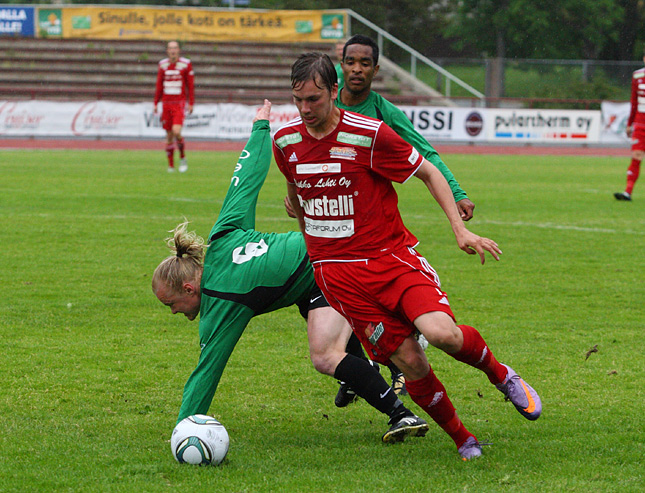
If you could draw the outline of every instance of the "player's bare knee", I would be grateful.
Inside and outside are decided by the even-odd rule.
[[[322,353],[310,353],[310,358],[315,370],[323,374],[333,376],[335,370],[338,363],[335,358],[330,357],[330,355]]]
[[[463,344],[463,335],[460,329],[455,325],[454,321],[448,314],[441,312],[433,312],[419,316],[414,322],[415,325],[427,340],[430,345],[449,353],[454,353],[459,351]]]
[[[639,161],[642,161],[645,156],[645,152],[641,150],[636,150],[632,151],[632,158]]]
[[[406,367],[410,368],[411,370],[424,372],[428,366],[427,358],[424,355],[417,352],[404,354],[402,358],[404,362]]]
[[[433,346],[446,352],[452,354],[458,352],[461,348],[463,344],[463,336],[459,333],[453,330],[441,330],[436,333],[433,341],[429,341]]]
[[[391,359],[404,374],[407,380],[416,380],[422,378],[429,372],[429,364],[425,354],[414,337],[411,336],[402,343],[392,356]]]

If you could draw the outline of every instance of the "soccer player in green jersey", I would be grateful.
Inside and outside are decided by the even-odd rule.
[[[183,313],[190,321],[199,317],[199,336],[201,351],[198,363],[185,385],[178,421],[193,414],[207,414],[228,359],[252,317],[296,304],[306,319],[311,359],[317,371],[347,382],[355,392],[375,408],[389,416],[390,430],[381,438],[385,442],[401,441],[407,436],[424,436],[428,429],[427,423],[407,409],[374,367],[365,358],[347,354],[345,348],[352,332],[344,318],[330,307],[316,284],[302,234],[298,232],[275,234],[255,231],[255,212],[258,195],[270,167],[272,148],[269,124],[270,103],[266,100],[254,121],[251,136],[238,161],[219,216],[208,237],[208,249],[204,248],[204,241],[194,233],[187,231],[185,223],[178,226],[168,244],[173,254],[160,263],[153,275],[152,288],[157,298],[174,313]]]
[[[450,187],[463,220],[467,221],[472,218],[475,205],[468,198],[466,192],[462,189],[452,173],[442,160],[436,150],[418,132],[403,112],[376,92],[371,89],[372,80],[379,70],[378,60],[379,56],[379,47],[369,36],[355,35],[345,43],[341,63],[345,85],[339,89],[336,105],[343,109],[381,120],[394,130],[401,138],[413,146],[422,155],[439,169],[446,179]]]

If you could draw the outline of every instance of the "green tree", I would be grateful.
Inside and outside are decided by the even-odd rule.
[[[645,19],[645,0],[618,0],[618,4],[623,8],[623,15],[619,37],[617,41],[608,44],[601,55],[601,58],[611,60],[629,60],[640,59],[643,55],[643,41],[645,41],[645,37],[642,32],[642,26]]]
[[[481,53],[488,56],[503,57],[538,58],[595,58],[612,42],[617,42],[622,24],[624,8],[619,0],[461,0],[445,33],[459,38],[459,47],[478,47]]]

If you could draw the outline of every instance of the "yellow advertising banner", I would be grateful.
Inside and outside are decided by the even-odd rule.
[[[222,10],[183,8],[170,9],[146,7],[112,7],[86,6],[82,7],[64,7],[56,9],[60,16],[61,36],[65,38],[142,39],[200,41],[219,41],[302,42],[335,41],[344,37],[346,29],[346,14],[341,11],[312,10],[308,11],[277,10],[273,11],[241,10]]]

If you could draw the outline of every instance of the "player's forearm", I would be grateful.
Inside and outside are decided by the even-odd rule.
[[[443,162],[438,153],[435,152],[429,159],[426,155],[425,157],[439,170],[446,180],[449,186],[455,202],[457,202],[463,199],[468,198],[466,192],[463,190],[451,171],[444,162]]]
[[[457,208],[455,202],[452,192],[444,176],[433,164],[426,160],[424,162],[415,175],[423,181],[433,197],[443,210],[450,223],[454,233],[457,235],[465,229],[465,226]]]
[[[186,417],[196,414],[207,414],[211,404],[222,374],[223,368],[221,370],[208,375],[194,373],[189,379],[185,386],[177,422],[178,423]]]
[[[287,186],[287,190],[290,203],[298,221],[299,226],[302,233],[304,236],[305,232],[304,213],[298,199],[296,185],[288,183]]]

